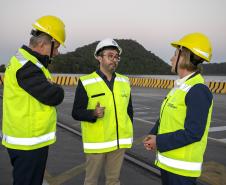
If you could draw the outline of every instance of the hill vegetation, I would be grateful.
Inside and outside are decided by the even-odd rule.
[[[132,40],[116,40],[123,50],[120,63],[118,67],[117,72],[125,74],[170,74],[170,66],[166,63],[160,58],[151,52],[146,50],[144,47],[137,42]],[[62,73],[90,73],[98,68],[98,61],[94,58],[93,53],[94,53],[97,42],[92,43],[77,49],[73,52],[70,52],[56,57],[51,67],[51,72]]]
[[[116,40],[123,49],[121,60],[118,67],[117,72],[124,74],[139,75],[164,75],[171,74],[170,69],[171,67],[160,58],[150,51],[147,51],[142,45],[137,42],[133,40],[119,39],[121,40]],[[90,73],[98,68],[98,61],[94,57],[93,53],[98,42],[95,42],[88,45],[78,48],[74,51],[66,53],[67,54],[62,54],[56,57],[50,66],[50,71],[56,73],[62,73],[83,74]],[[217,63],[203,64],[203,74],[208,75],[226,75],[226,62],[224,63]],[[5,64],[0,65],[0,73],[5,71]]]
[[[224,63],[215,63],[205,64],[201,65],[203,66],[203,74],[206,75],[213,75],[220,76],[220,75],[224,76],[222,75],[226,76],[226,62]]]

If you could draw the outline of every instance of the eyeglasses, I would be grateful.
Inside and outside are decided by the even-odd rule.
[[[109,59],[108,60],[112,61],[116,61],[119,62],[120,60],[120,56],[118,55],[114,55],[110,54],[108,55],[103,55],[101,56],[105,56]]]

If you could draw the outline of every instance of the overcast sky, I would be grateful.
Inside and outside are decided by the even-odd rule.
[[[226,0],[110,0],[23,0],[0,0],[0,64],[7,63],[11,55],[13,55],[22,44],[27,44],[30,37],[31,24],[38,18],[44,15],[54,15],[60,17],[64,22],[66,26],[66,48],[61,48],[61,52],[65,52],[72,51],[79,47],[86,45],[98,40],[108,37],[119,39],[131,39],[135,40],[141,44],[148,50],[156,54],[166,62],[169,63],[171,57],[175,50],[170,46],[170,42],[177,40],[188,33],[195,32],[201,32],[207,35],[212,42],[213,48],[213,62],[226,62]]]

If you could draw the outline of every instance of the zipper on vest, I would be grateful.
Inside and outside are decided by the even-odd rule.
[[[112,92],[114,104],[115,115],[116,121],[116,127],[117,141],[117,147],[120,148],[119,145],[119,136],[118,127],[118,123],[117,112],[115,100],[114,93]]]

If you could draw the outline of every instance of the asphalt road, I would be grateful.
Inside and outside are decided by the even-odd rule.
[[[200,179],[211,184],[215,184],[217,185],[221,182],[226,184],[226,169],[226,156],[225,158],[226,150],[226,108],[226,95],[218,94],[214,94],[214,103],[212,119],[211,125],[209,133],[207,149],[204,158],[203,173]],[[134,143],[133,147],[129,152],[133,154],[139,158],[153,165],[155,157],[155,154],[144,149],[142,142],[143,137],[146,135],[153,126],[156,120],[158,119],[161,103],[164,98],[169,90],[164,89],[142,88],[132,88],[132,96],[134,111]],[[65,87],[65,99],[62,105],[58,106],[59,114],[59,120],[64,123],[74,127],[77,129],[80,129],[80,123],[72,119],[71,114],[74,98],[75,91],[76,87]]]
[[[201,178],[204,181],[214,185],[226,184],[226,159],[225,155],[226,153],[226,113],[226,95],[218,94],[214,94],[214,104],[212,121],[210,130],[209,135],[207,148],[205,156],[204,165],[204,169]],[[163,99],[167,94],[168,90],[163,89],[141,88],[132,88],[132,96],[134,111],[134,146],[129,152],[141,159],[151,164],[152,166],[155,158],[155,154],[144,149],[142,142],[143,137],[145,136],[152,127],[155,122],[158,118],[161,103]],[[76,87],[65,87],[65,97],[64,101],[61,105],[57,107],[58,111],[58,120],[63,123],[73,127],[79,130],[80,128],[80,123],[72,119],[71,114],[74,98],[75,91]],[[53,149],[52,154],[50,152],[50,157],[48,161],[49,168],[53,173],[58,170],[54,168],[54,162],[51,162],[57,159],[56,154],[63,150],[64,141],[59,137],[58,141],[59,141]],[[11,168],[5,168],[4,166],[9,164],[8,159],[3,159],[6,158],[6,154],[0,145],[1,158],[0,171],[3,170],[5,174],[9,174]],[[79,146],[81,151],[77,153],[82,156],[81,143],[76,146]],[[65,144],[64,148],[69,146],[69,148],[72,147],[68,144]],[[61,135],[61,131],[57,133]],[[65,136],[61,137],[65,139]],[[73,151],[67,153],[73,153]],[[5,175],[9,178],[9,176]],[[62,164],[58,165],[61,166]]]

